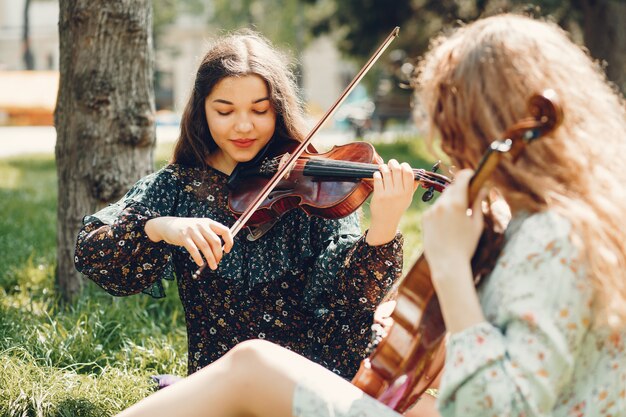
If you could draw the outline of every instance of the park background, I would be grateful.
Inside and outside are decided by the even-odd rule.
[[[322,150],[354,140],[371,141],[384,159],[396,158],[426,169],[435,159],[423,142],[423,131],[412,121],[409,76],[432,36],[444,30],[484,16],[510,10],[548,17],[564,27],[599,60],[618,89],[626,89],[626,0],[545,0],[533,2],[510,0],[373,0],[369,1],[343,0],[0,0],[0,416],[109,416],[132,404],[153,391],[150,375],[165,373],[186,374],[186,342],[183,313],[174,285],[168,285],[166,298],[157,300],[144,295],[115,299],[71,270],[72,259],[67,257],[81,217],[114,200],[145,172],[165,165],[179,131],[178,124],[198,63],[210,38],[241,27],[254,27],[292,57],[311,126],[325,113],[373,50],[394,26],[401,26],[400,35],[314,141]],[[124,33],[128,21],[140,35],[138,60],[125,62],[122,52],[99,55],[83,45],[102,46],[116,38],[82,44],[81,40],[104,33]],[[405,268],[418,256],[420,244],[420,214],[426,206],[418,196],[400,226],[406,240]],[[127,91],[132,103],[119,98],[103,100],[103,80],[122,92],[129,68],[143,67],[147,82],[142,91]],[[121,117],[138,107],[147,109],[139,120]],[[70,107],[62,88],[76,101],[87,100],[87,106]],[[119,182],[118,187],[104,193],[97,181]],[[69,127],[82,120],[83,137],[76,138]],[[73,78],[81,64],[90,77]],[[113,161],[93,162],[102,153],[109,153]],[[72,62],[72,58],[93,52],[93,58]],[[97,177],[105,162],[111,176]],[[368,227],[367,203],[363,208],[363,227]],[[112,120],[118,128],[108,131],[101,127]],[[83,187],[81,196],[72,190]]]

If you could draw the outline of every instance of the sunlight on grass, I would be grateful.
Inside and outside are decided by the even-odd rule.
[[[9,289],[17,285],[20,278],[25,276],[20,271],[25,268],[40,267],[47,269],[55,262],[56,204],[56,181],[54,161],[52,157],[37,156],[22,159],[14,158],[0,160],[0,172],[18,172],[7,176],[0,175],[0,247],[0,288]]]
[[[21,172],[19,169],[12,167],[8,165],[2,164],[0,167],[0,188],[9,189],[16,189],[20,182]]]
[[[52,155],[0,159],[0,300],[0,416],[95,416],[112,415],[147,395],[151,386],[150,375],[161,373],[186,374],[186,338],[182,310],[174,284],[166,287],[168,298],[154,301],[148,295],[116,299],[89,282],[84,295],[74,306],[60,305],[54,285],[54,270],[56,266],[56,203],[57,189],[55,161]]]
[[[83,375],[68,371],[68,369],[55,369],[41,366],[36,359],[24,350],[15,349],[0,353],[5,359],[0,366],[0,381],[2,400],[8,399],[0,403],[0,413],[4,416],[74,416],[99,417],[126,408],[145,396],[151,391],[148,381],[136,372],[125,369],[121,371],[112,367],[102,368],[98,375]]]
[[[39,300],[47,298],[53,291],[53,286],[54,266],[51,264],[34,264],[32,254],[23,265],[17,266],[13,266],[6,276],[3,284],[0,290],[4,295],[0,298],[0,304],[6,307],[21,308],[26,308],[32,314],[40,315],[47,311],[47,306],[38,303]]]

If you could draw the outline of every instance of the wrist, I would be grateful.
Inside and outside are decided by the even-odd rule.
[[[163,240],[163,238],[161,235],[159,225],[162,218],[161,217],[157,217],[148,220],[145,224],[144,229],[147,236],[151,241],[155,242],[159,242]]]
[[[439,251],[434,254],[430,253],[426,253],[426,257],[433,282],[445,282],[449,280],[456,281],[459,276],[466,275],[472,275],[470,258],[469,260],[465,254],[453,251]]]
[[[382,227],[372,224],[368,230],[366,236],[366,242],[371,246],[376,246],[383,245],[392,241],[395,237],[397,233],[397,226],[391,225],[387,225]]]
[[[476,324],[485,321],[484,315],[480,303],[473,280],[473,274],[469,262],[458,262],[452,259],[450,259],[450,268],[431,271],[431,277],[439,300],[447,330],[451,333],[459,332]]]

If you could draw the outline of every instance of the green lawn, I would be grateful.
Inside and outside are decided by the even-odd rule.
[[[141,399],[151,391],[150,375],[161,373],[186,374],[186,344],[183,313],[174,285],[167,286],[167,297],[158,301],[144,295],[121,298],[112,297],[91,283],[87,283],[84,295],[74,306],[60,304],[54,287],[56,211],[56,176],[54,159],[50,154],[0,159],[0,416],[105,416],[114,414]],[[378,152],[386,159],[393,157],[410,162],[414,167],[429,167],[423,147],[413,138],[404,138],[393,144],[376,145]],[[413,205],[401,224],[406,240],[405,255],[407,266],[418,254],[420,230],[419,214],[425,206],[417,196]],[[167,146],[157,149],[157,166],[163,166],[171,148]],[[367,222],[367,203],[364,208],[364,228]]]

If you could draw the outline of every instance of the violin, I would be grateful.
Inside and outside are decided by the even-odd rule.
[[[443,368],[445,357],[445,340],[446,330],[438,300],[432,283],[426,258],[422,254],[414,264],[399,286],[395,309],[391,315],[393,323],[386,334],[381,334],[373,353],[363,361],[352,383],[366,393],[401,413],[413,405],[432,383]],[[468,190],[468,207],[472,207],[476,196],[502,160],[507,159],[513,163],[531,142],[553,131],[562,121],[562,111],[554,91],[548,90],[539,95],[533,95],[528,102],[528,109],[531,116],[518,122],[506,131],[504,139],[494,141],[482,158],[470,182]],[[487,264],[493,266],[501,248],[502,234],[493,229],[485,216],[485,227],[472,261],[472,268],[477,286]],[[494,251],[486,250],[494,247],[486,244],[494,241],[499,243]]]
[[[253,233],[257,229],[273,223],[289,210],[300,208],[310,215],[331,219],[345,217],[359,208],[373,191],[373,174],[379,170],[379,165],[384,162],[371,144],[364,142],[355,142],[340,146],[336,146],[326,153],[317,153],[314,147],[309,146],[294,163],[288,173],[273,189],[246,223]],[[238,164],[229,179],[230,194],[229,199],[229,209],[237,216],[241,215],[269,180],[276,173],[285,157],[300,145],[298,141],[291,139],[273,140],[276,144],[261,152],[262,156],[248,163]],[[421,169],[413,169],[414,177],[419,185],[427,190],[423,197],[424,202],[430,200],[435,191],[441,192],[451,181],[443,175]]]

